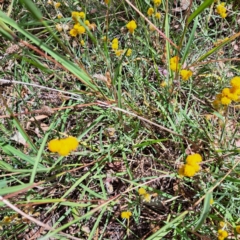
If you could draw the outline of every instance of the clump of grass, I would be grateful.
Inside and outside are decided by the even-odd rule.
[[[235,7],[231,12],[231,4],[211,1],[192,1],[187,5],[176,5],[170,1],[117,1],[84,1],[80,3],[61,1],[35,2],[23,0],[12,5],[5,4],[6,12],[0,11],[1,34],[5,37],[0,52],[2,59],[0,82],[4,83],[0,93],[1,104],[0,171],[0,219],[1,237],[8,239],[30,237],[36,239],[128,239],[193,239],[205,237],[223,239],[237,239],[240,231],[238,187],[239,157],[239,93],[240,79],[235,47],[240,36],[238,23],[239,11]]]

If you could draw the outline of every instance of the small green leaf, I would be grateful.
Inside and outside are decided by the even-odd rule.
[[[203,209],[201,212],[201,215],[198,221],[197,222],[195,229],[196,232],[202,225],[208,216],[210,210],[210,206],[211,206],[210,202],[212,198],[212,192],[208,193],[207,193],[205,197]]]

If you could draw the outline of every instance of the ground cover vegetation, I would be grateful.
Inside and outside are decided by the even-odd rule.
[[[240,88],[240,5],[238,0],[215,1],[211,0],[133,0],[78,1],[26,0],[0,0],[0,103],[0,239],[152,239],[239,239],[240,229],[239,164],[240,134],[239,130]]]

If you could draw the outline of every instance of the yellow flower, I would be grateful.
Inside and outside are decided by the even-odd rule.
[[[186,164],[184,165],[178,170],[178,174],[181,176],[192,177],[195,175],[196,171],[194,167],[190,165]]]
[[[162,0],[153,0],[155,6],[159,6],[161,4]]]
[[[235,76],[237,77],[232,78],[230,82],[232,87],[235,88],[240,88],[240,77],[239,76]]]
[[[72,18],[75,22],[79,22],[77,21],[81,18],[84,19],[85,17],[85,13],[83,12],[72,12]]]
[[[137,25],[135,21],[133,20],[129,22],[126,26],[130,33],[133,34],[135,29],[137,28]]]
[[[148,193],[147,193],[143,195],[143,201],[148,202],[152,201],[151,200],[151,195]]]
[[[58,8],[62,5],[60,4],[62,3],[58,2],[56,3],[55,4],[55,8]]]
[[[78,33],[76,29],[75,30],[74,28],[70,30],[69,33],[72,37],[76,37]]]
[[[85,13],[83,12],[79,12],[78,15],[80,18],[84,19],[85,17]]]
[[[219,224],[220,227],[223,228],[225,227],[226,223],[224,221],[220,221]]]
[[[225,3],[222,3],[218,5],[217,4],[216,11],[222,18],[226,18],[227,14],[226,13]]]
[[[157,12],[156,14],[155,12],[155,17],[158,19],[162,18],[161,17],[161,13]]]
[[[63,29],[62,25],[60,24],[56,24],[56,28],[58,32],[61,32]]]
[[[112,48],[113,50],[117,50],[118,48],[118,39],[116,38],[115,37],[112,41]]]
[[[231,99],[230,99],[227,97],[222,97],[221,100],[221,104],[223,105],[227,105],[231,104]]]
[[[211,205],[215,202],[214,201],[211,197],[210,201],[210,205]]]
[[[125,219],[129,219],[132,215],[133,214],[129,211],[125,211],[121,213],[121,218]]]
[[[222,91],[222,96],[229,96],[230,92],[230,89],[228,88],[224,88]]]
[[[76,31],[77,29],[78,34],[84,34],[86,30],[85,29],[83,26],[77,26]]]
[[[220,229],[218,231],[218,239],[220,240],[224,240],[227,236],[228,238],[228,232],[226,230]]]
[[[128,49],[126,55],[127,57],[131,56],[132,52],[132,49]]]
[[[141,188],[138,189],[138,191],[139,195],[143,195],[147,193],[145,189],[141,187]]]
[[[85,44],[84,40],[81,40],[80,42],[81,46],[84,46]]]
[[[192,154],[187,156],[186,160],[187,164],[195,163],[199,163],[202,162],[202,158],[200,154],[196,153],[197,154]]]
[[[58,14],[57,17],[59,19],[61,19],[63,17],[62,14]]]
[[[66,156],[69,155],[70,152],[76,150],[78,146],[78,142],[77,138],[70,136],[69,137],[62,139],[55,139],[51,140],[48,144],[48,149],[52,152],[58,152],[58,154],[62,156]]]
[[[106,4],[109,4],[110,0],[104,0]]]
[[[85,20],[85,22],[84,22],[86,26],[90,26],[90,24],[89,20]]]
[[[48,144],[48,149],[52,152],[58,152],[58,151],[60,148],[60,140],[58,139],[52,139]]]
[[[153,12],[154,14],[154,9],[151,7],[150,7],[147,12],[148,16],[152,16]]]
[[[175,56],[171,58],[170,61],[170,69],[173,71],[177,71],[179,68],[179,64],[180,66],[179,61],[179,57],[177,56]]]
[[[70,136],[66,138],[65,141],[67,141],[67,144],[69,148],[69,150],[73,151],[77,149],[79,143],[78,142],[77,138],[72,136]]]
[[[236,227],[236,231],[239,235],[240,233],[240,225],[237,225]]]
[[[115,37],[112,41],[112,43],[117,43],[118,45],[118,39],[116,38]]]
[[[181,70],[180,73],[183,80],[186,81],[192,76],[192,71],[188,70]]]
[[[70,151],[68,146],[64,140],[64,139],[59,140],[61,141],[61,147],[58,151],[58,154],[61,156],[65,156],[69,155]]]
[[[190,165],[186,164],[184,170],[184,176],[191,177],[193,177],[194,176],[196,172],[194,167]]]
[[[85,29],[85,28],[78,23],[74,25],[73,29],[75,29],[76,30],[78,34],[84,34],[86,30]]]
[[[118,48],[118,44],[116,43],[112,43],[112,48],[113,50],[117,50]]]
[[[115,50],[115,53],[117,57],[121,56],[123,54],[124,50]]]

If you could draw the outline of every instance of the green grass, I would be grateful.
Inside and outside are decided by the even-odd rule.
[[[223,20],[216,12],[216,4],[211,0],[193,1],[188,10],[175,11],[178,6],[169,1],[163,0],[160,6],[154,8],[162,14],[160,19],[147,16],[147,9],[153,5],[153,1],[111,1],[109,5],[99,1],[62,1],[59,9],[44,1],[13,0],[10,6],[4,2],[0,17],[0,31],[2,39],[0,51],[1,62],[0,69],[0,134],[0,239],[24,239],[28,237],[35,239],[179,239],[186,240],[208,238],[217,239],[220,221],[224,221],[230,239],[239,239],[235,227],[240,224],[239,173],[239,102],[215,110],[212,103],[216,95],[229,86],[232,78],[240,75],[238,46],[240,42],[239,10],[230,8],[237,5],[236,1],[228,1],[226,5],[228,16]],[[48,150],[48,143],[51,139],[62,138],[69,135],[76,137],[80,146],[68,156],[63,157]],[[200,171],[192,177],[179,177],[178,170],[190,153],[199,153],[203,158]],[[71,17],[72,11],[83,11],[94,28],[75,38],[68,34],[74,23]],[[179,55],[182,68],[191,70],[194,75],[187,81],[183,81],[179,72],[171,72],[170,59]],[[111,48],[112,38],[118,38],[120,50],[132,49],[132,56],[127,56],[125,51],[118,58]],[[134,19],[138,26],[133,35],[129,34],[125,24]],[[141,186],[151,195],[151,201],[147,202],[137,192]],[[121,219],[121,213],[125,211],[133,213],[129,219]],[[149,20],[155,25],[155,31],[149,30]],[[58,23],[64,28],[60,33],[55,27]],[[83,47],[80,43],[81,39],[86,43]],[[228,37],[226,41],[215,43]],[[85,26],[84,19],[79,22]],[[57,19],[59,13],[63,18]]]

